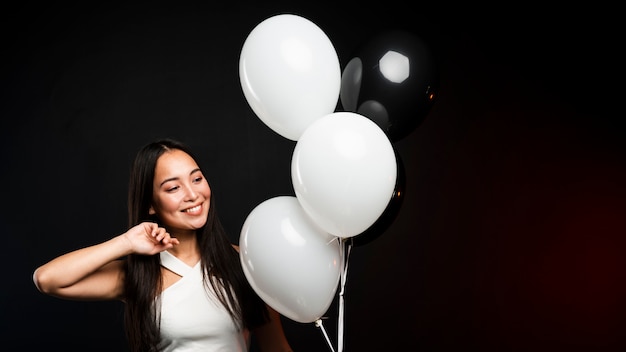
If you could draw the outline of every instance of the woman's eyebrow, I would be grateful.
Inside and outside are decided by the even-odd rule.
[[[164,180],[160,183],[160,187],[161,186],[166,183],[170,181],[178,180],[180,178],[178,177],[172,177]],[[195,169],[194,169],[188,174],[191,175],[197,172],[201,171],[200,167]]]
[[[172,178],[168,178],[164,180],[160,183],[160,187],[161,186],[166,183],[170,181],[178,180],[180,178],[176,177],[170,177]]]

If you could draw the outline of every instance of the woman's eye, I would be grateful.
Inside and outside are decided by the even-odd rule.
[[[203,178],[201,177],[197,177],[192,180],[196,183],[201,182]]]
[[[180,187],[178,186],[172,186],[174,187],[167,188],[166,191],[168,192],[172,192],[178,189]]]

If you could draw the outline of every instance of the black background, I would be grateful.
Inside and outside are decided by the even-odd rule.
[[[386,2],[375,4],[341,2],[300,4],[286,1],[250,4],[230,2],[220,4],[172,2],[166,5],[112,5],[105,2],[45,5],[25,4],[2,10],[1,178],[3,190],[0,229],[4,244],[0,262],[4,274],[0,294],[0,341],[21,350],[125,351],[120,302],[69,302],[38,293],[31,281],[32,270],[62,252],[103,241],[125,230],[127,177],[132,157],[140,146],[158,137],[171,136],[188,142],[200,155],[218,202],[222,219],[234,242],[248,213],[262,201],[280,195],[293,195],[289,165],[295,143],[273,132],[254,115],[244,98],[238,76],[239,53],[248,34],[261,21],[276,14],[293,13],[312,20],[330,37],[343,69],[360,43],[390,27],[412,31],[430,44],[441,66],[440,96],[420,127],[394,144],[405,167],[406,187],[401,210],[387,231],[370,243],[352,248],[345,292],[344,351],[626,351],[626,186],[626,152],[621,123],[623,112],[617,54],[623,41],[618,32],[616,11],[597,4],[560,8],[528,3],[501,5]],[[285,319],[285,328],[295,351],[331,351],[319,328]],[[324,325],[337,351],[337,300],[328,311]]]

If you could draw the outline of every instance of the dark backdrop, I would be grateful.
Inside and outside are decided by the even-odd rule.
[[[255,25],[274,14],[294,13],[314,21],[334,43],[343,69],[357,45],[384,29],[407,29],[429,42],[441,65],[440,96],[423,123],[408,136],[394,144],[405,167],[405,195],[397,218],[379,238],[351,250],[345,295],[344,351],[592,351],[623,351],[626,347],[626,236],[626,169],[619,87],[623,83],[610,66],[621,44],[612,8],[551,8],[527,3],[500,8],[473,3],[463,6],[426,2],[344,3],[300,5],[288,1],[249,5],[239,2],[137,6],[82,2],[72,5],[22,5],[3,9],[2,34],[1,154],[2,206],[0,214],[2,284],[0,306],[0,341],[21,350],[125,351],[120,303],[64,301],[37,293],[30,276],[38,265],[66,251],[103,241],[125,230],[127,177],[131,158],[140,146],[157,137],[172,136],[190,143],[200,155],[215,192],[224,224],[235,242],[247,214],[262,201],[280,195],[294,195],[289,170],[294,143],[268,129],[251,111],[239,86],[238,61],[242,44]],[[294,351],[331,351],[318,327],[284,320]],[[337,300],[328,311],[325,327],[337,350]]]

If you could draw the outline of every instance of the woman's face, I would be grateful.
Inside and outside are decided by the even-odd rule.
[[[156,164],[153,185],[153,203],[150,209],[150,214],[157,214],[163,226],[167,228],[170,233],[176,233],[188,231],[194,231],[205,225],[209,211],[211,190],[207,181],[204,177],[197,164],[191,156],[181,150],[176,149],[166,152],[159,157]]]

